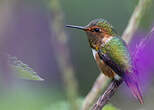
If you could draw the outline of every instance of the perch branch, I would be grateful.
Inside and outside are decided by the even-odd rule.
[[[96,101],[99,96],[101,93],[102,91],[103,93],[111,81],[110,79],[103,74],[101,73],[96,80],[93,87],[92,88],[85,99],[83,103],[83,107],[82,110],[88,110],[90,106],[91,108],[92,105],[92,101]],[[102,81],[106,81],[104,82],[102,84]]]
[[[153,1],[151,0],[139,0],[139,1],[134,11],[126,28],[122,36],[123,39],[128,43],[130,42],[132,38],[134,33],[135,33],[138,28],[142,18],[144,15],[145,11],[148,7],[148,3],[149,4]],[[102,74],[101,73],[98,77],[91,90],[86,97],[84,101],[82,106],[82,110],[89,110],[92,105],[96,102],[96,100],[101,93],[101,92],[106,90],[106,86],[107,86],[110,84],[105,82],[109,82],[107,78],[104,77],[107,77]],[[107,103],[109,101],[107,100],[103,102]],[[99,83],[96,83],[98,79],[99,79]],[[97,90],[97,92],[94,92],[92,91]],[[102,109],[104,105],[102,105],[101,107]],[[114,94],[111,91],[112,95]],[[104,87],[104,83],[106,84]],[[99,103],[99,99],[97,102]],[[97,106],[97,104],[94,105]],[[109,98],[111,98],[110,96]],[[95,110],[97,110],[96,108]]]
[[[114,80],[114,82],[113,80],[107,89],[103,94],[104,95],[100,96],[96,103],[94,105],[92,109],[93,110],[102,110],[102,107],[105,106],[105,103],[106,105],[109,100],[114,94],[117,90],[120,85],[121,85],[123,81],[121,80],[118,81]]]
[[[152,0],[139,0],[139,2],[134,11],[130,19],[126,29],[125,30],[122,36],[124,40],[128,43],[130,42],[134,34],[137,30],[141,21],[141,20],[144,15],[146,9],[150,7],[150,2],[151,4]]]

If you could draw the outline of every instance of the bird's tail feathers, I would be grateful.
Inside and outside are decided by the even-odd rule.
[[[141,105],[142,104],[144,103],[143,100],[141,90],[139,85],[135,78],[130,78],[130,76],[126,76],[125,81],[127,85],[130,89],[134,97],[138,99]]]

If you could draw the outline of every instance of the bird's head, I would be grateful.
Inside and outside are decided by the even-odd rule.
[[[86,32],[88,36],[88,38],[90,45],[92,48],[96,48],[97,45],[97,47],[100,46],[102,43],[102,39],[105,39],[103,38],[107,39],[111,37],[116,36],[117,34],[113,27],[110,23],[105,20],[101,18],[100,19],[96,19],[91,21],[88,25],[84,26],[83,26],[67,25],[66,27],[74,28],[82,30]]]

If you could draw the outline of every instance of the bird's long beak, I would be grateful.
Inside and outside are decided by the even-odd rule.
[[[70,25],[66,25],[66,27],[79,29],[82,30],[86,31],[88,29],[86,27],[80,26]]]

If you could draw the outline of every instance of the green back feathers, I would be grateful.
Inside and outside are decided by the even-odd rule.
[[[107,42],[103,48],[102,46],[102,52],[106,54],[117,64],[122,68],[129,68],[131,65],[131,58],[127,47],[123,40],[119,37],[113,37],[108,43]]]
[[[112,25],[106,20],[101,18],[93,20],[88,24],[88,27],[94,26],[98,26],[104,29],[105,31],[114,36],[118,34],[117,33],[114,29]]]

